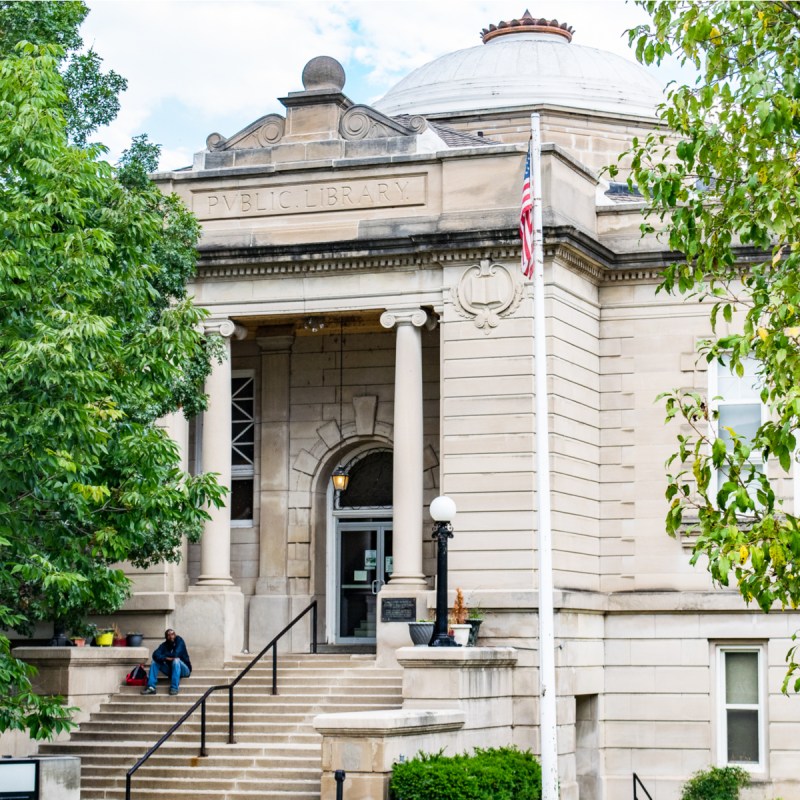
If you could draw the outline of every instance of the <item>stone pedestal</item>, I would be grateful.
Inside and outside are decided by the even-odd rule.
[[[219,668],[234,655],[242,651],[244,644],[244,597],[239,587],[211,586],[192,586],[187,593],[177,595],[173,627],[185,641],[194,667],[198,666]]]
[[[334,772],[341,769],[346,771],[345,796],[350,800],[387,800],[392,764],[421,752],[445,751],[450,755],[477,747],[496,747],[512,745],[513,739],[513,670],[517,660],[514,648],[441,648],[403,647],[396,652],[396,660],[403,668],[403,709],[320,715],[314,719],[314,726],[323,736],[321,800],[334,800],[336,788]]]
[[[378,598],[376,615],[377,624],[376,665],[383,668],[395,669],[400,667],[395,656],[399,649],[412,645],[407,622],[382,622],[382,607],[384,600],[398,597],[413,598],[416,602],[416,612],[415,621],[430,617],[431,613],[428,608],[428,600],[431,593],[427,590],[415,590],[409,585],[394,586],[390,583],[381,588]]]
[[[32,680],[34,691],[40,694],[63,696],[65,705],[79,708],[73,717],[76,722],[83,722],[115,693],[119,691],[127,674],[135,665],[148,660],[150,653],[147,647],[30,647],[24,646],[13,649],[13,656],[33,665],[38,671]],[[23,757],[37,753],[39,743],[21,732],[9,731],[0,736],[0,755]]]
[[[343,769],[346,773],[345,794],[348,800],[386,800],[392,767],[396,762],[413,757],[418,751],[435,752],[443,749],[449,754],[454,754],[460,750],[460,732],[464,724],[464,713],[456,710],[389,710],[321,715],[315,718],[314,726],[323,736],[322,761],[321,800],[334,800],[336,796],[335,770]]]

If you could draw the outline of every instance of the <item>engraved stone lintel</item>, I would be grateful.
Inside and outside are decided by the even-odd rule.
[[[421,327],[427,323],[428,315],[426,311],[420,308],[402,308],[400,309],[388,309],[380,316],[380,322],[383,327],[389,329],[401,324],[410,324],[416,327]]]
[[[203,321],[203,328],[206,333],[214,333],[226,338],[235,338],[240,341],[245,338],[248,330],[244,327],[227,318],[209,318]]]

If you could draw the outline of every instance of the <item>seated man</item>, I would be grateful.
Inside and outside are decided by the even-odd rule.
[[[182,638],[176,635],[174,629],[167,629],[165,633],[165,641],[157,648],[153,654],[146,687],[142,689],[141,694],[156,694],[156,683],[159,671],[170,677],[170,695],[178,695],[180,679],[189,676],[192,668],[187,648]]]

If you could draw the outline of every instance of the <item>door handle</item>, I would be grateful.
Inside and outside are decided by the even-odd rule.
[[[376,579],[372,581],[372,591],[373,595],[377,595],[382,587],[383,583],[380,579]]]

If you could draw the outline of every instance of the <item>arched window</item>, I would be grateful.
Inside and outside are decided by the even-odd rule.
[[[390,451],[383,450],[379,451],[371,451],[359,456],[346,466],[350,478],[347,489],[336,493],[335,506],[338,510],[364,508],[387,507],[392,506],[393,458]]]

